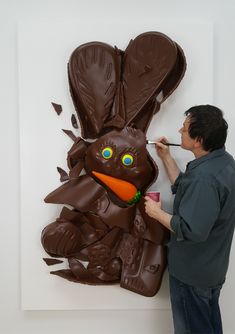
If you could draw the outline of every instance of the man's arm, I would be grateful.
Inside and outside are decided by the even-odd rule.
[[[193,179],[187,181],[190,183],[185,188],[176,214],[173,215],[170,223],[172,228],[176,235],[178,241],[182,241],[185,240],[195,242],[202,242],[207,239],[220,213],[220,203],[218,190],[215,181],[207,175]]]

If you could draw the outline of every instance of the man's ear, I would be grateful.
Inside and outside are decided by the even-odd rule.
[[[195,148],[203,148],[203,139],[201,137],[197,137],[196,139],[195,137]]]

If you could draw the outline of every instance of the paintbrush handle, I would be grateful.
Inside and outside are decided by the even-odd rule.
[[[164,145],[171,146],[181,146],[181,144],[169,143],[163,143]]]
[[[162,144],[166,145],[167,146],[181,146],[181,144],[169,143],[162,142]],[[147,140],[147,144],[156,144],[156,141]]]

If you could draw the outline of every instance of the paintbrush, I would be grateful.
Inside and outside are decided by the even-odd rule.
[[[167,146],[181,146],[181,144],[170,143],[166,142],[160,142],[163,144]],[[156,141],[147,140],[147,144],[156,144]]]

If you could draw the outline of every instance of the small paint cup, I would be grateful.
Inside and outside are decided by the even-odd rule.
[[[157,202],[161,201],[160,200],[160,192],[154,191],[150,191],[152,192],[148,192],[145,194],[153,200]]]

